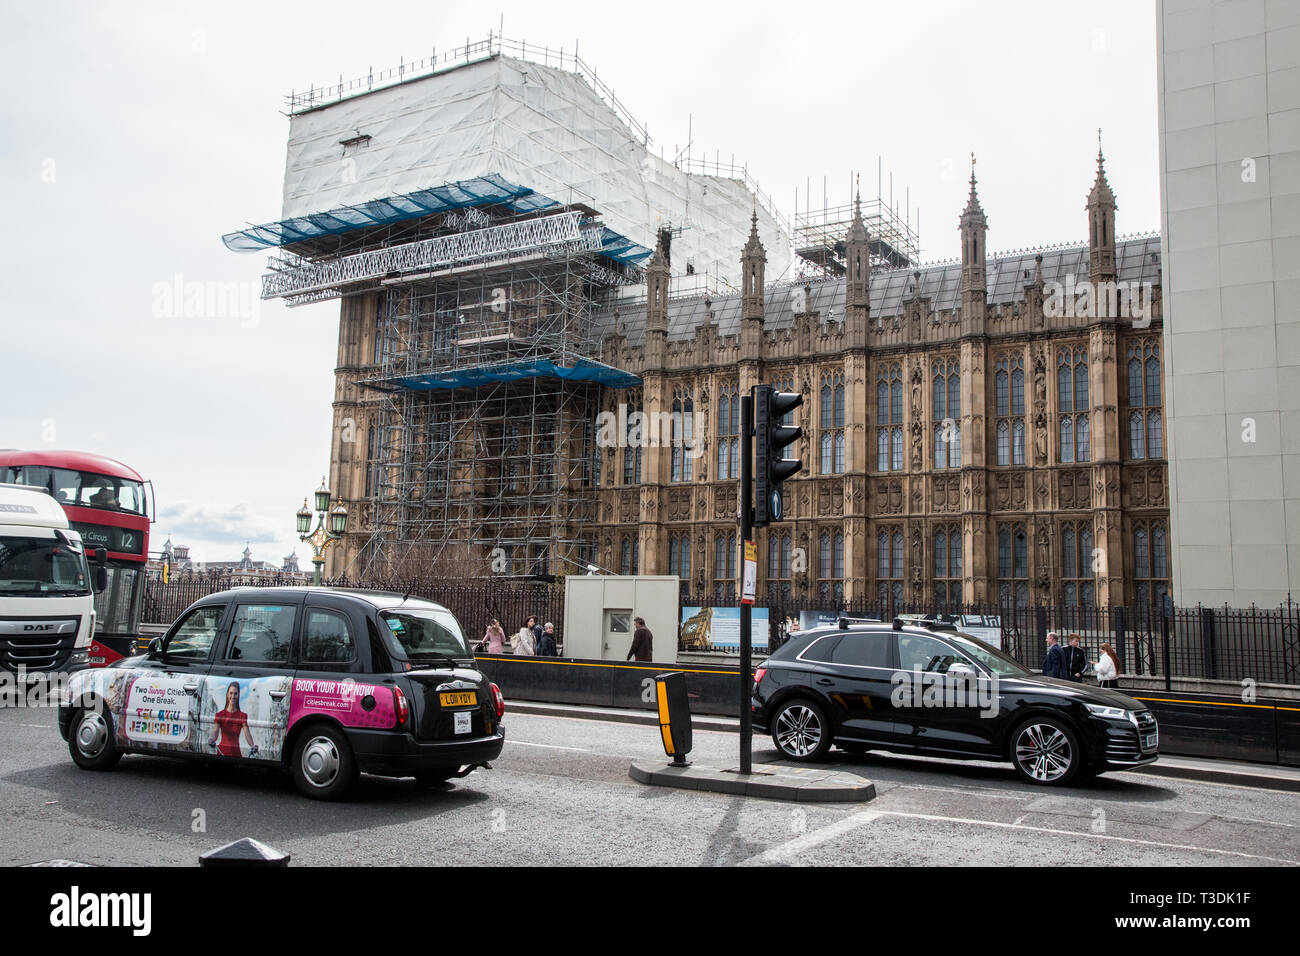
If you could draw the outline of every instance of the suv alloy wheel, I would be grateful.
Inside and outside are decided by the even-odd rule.
[[[1018,774],[1027,782],[1038,784],[1065,784],[1077,774],[1083,761],[1083,754],[1075,734],[1062,721],[1047,717],[1032,717],[1017,728],[1012,737],[1012,759]]]
[[[777,711],[771,723],[773,742],[784,757],[804,762],[812,762],[822,759],[831,746],[832,730],[823,708],[811,700],[800,698],[784,703]]]

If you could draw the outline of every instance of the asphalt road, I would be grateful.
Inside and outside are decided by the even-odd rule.
[[[1009,766],[834,753],[833,767],[872,779],[879,797],[863,805],[805,805],[641,786],[627,776],[631,759],[663,757],[656,728],[594,720],[506,713],[507,748],[493,768],[433,790],[418,789],[412,781],[364,777],[352,803],[324,804],[300,797],[285,773],[128,755],[111,773],[82,772],[71,761],[51,710],[0,710],[0,864],[15,865],[62,858],[95,864],[194,865],[202,851],[248,835],[293,855],[293,865],[382,864],[523,865],[756,865],[1088,865],[1235,866],[1300,864],[1300,803],[1292,793],[1125,773],[1111,774],[1069,789],[1022,785]],[[738,735],[696,730],[693,761],[720,767],[735,766]],[[769,739],[755,738],[755,763],[777,759]]]

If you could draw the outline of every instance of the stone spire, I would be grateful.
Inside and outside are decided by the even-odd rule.
[[[1115,235],[1115,212],[1117,208],[1114,194],[1106,178],[1101,143],[1101,130],[1098,129],[1097,171],[1095,180],[1087,199],[1087,208],[1089,216],[1089,251],[1090,279],[1095,282],[1112,279],[1116,277]]]
[[[853,310],[861,310],[864,319],[869,308],[870,253],[869,236],[862,216],[860,194],[860,190],[855,197],[853,220],[846,238],[846,280],[845,295],[846,315]]]
[[[666,228],[659,228],[656,247],[651,259],[646,268],[647,294],[647,332],[667,332],[667,304],[670,276],[670,255],[671,231]]]
[[[763,318],[764,276],[766,253],[757,233],[757,214],[755,209],[751,219],[751,232],[742,252],[741,262],[742,270],[742,319],[752,319],[761,322]]]
[[[665,227],[658,230],[656,248],[646,268],[647,297],[645,359],[647,369],[662,368],[665,360],[668,328],[668,304],[670,276],[670,258],[671,230]]]
[[[978,199],[975,172],[975,155],[971,153],[970,191],[967,205],[959,220],[962,248],[962,277],[961,290],[964,294],[977,294],[982,298],[987,289],[985,260],[986,248],[987,220]]]

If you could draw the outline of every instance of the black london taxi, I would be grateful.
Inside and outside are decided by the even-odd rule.
[[[1157,719],[1145,705],[1116,691],[1047,677],[1028,670],[1006,654],[942,621],[915,627],[900,618],[890,623],[854,624],[843,618],[839,625],[799,633],[769,656],[756,672],[750,704],[754,730],[769,733],[783,757],[801,762],[823,760],[832,745],[853,753],[878,750],[962,759],[1010,761],[1023,781],[1055,786],[1108,771],[1147,765],[1159,759]]]
[[[481,673],[454,614],[434,602],[393,593],[311,587],[245,588],[211,594],[192,604],[145,654],[73,675],[59,710],[59,728],[77,765],[90,770],[110,769],[125,752],[284,766],[305,796],[328,801],[344,797],[361,772],[392,777],[414,777],[422,784],[441,783],[490,764],[502,752],[504,701],[499,688]]]

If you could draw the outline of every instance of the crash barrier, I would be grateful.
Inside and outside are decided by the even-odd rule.
[[[1133,691],[1131,695],[1151,709],[1158,720],[1161,753],[1300,766],[1300,701],[1261,699],[1245,702],[1241,698],[1194,694]]]
[[[1178,692],[1133,691],[1130,695],[1146,704],[1157,715],[1161,753],[1300,766],[1300,701],[1258,699],[1246,702],[1242,698]],[[665,665],[570,659],[484,655],[478,658],[480,669],[502,688],[508,707],[511,700],[597,706],[657,712],[655,678],[664,672]],[[671,669],[684,675],[691,712],[700,715],[739,716],[738,668],[722,665],[692,664]]]
[[[1300,686],[1300,604],[1289,599],[1276,607],[1216,608],[1143,602],[1130,606],[1019,604],[1013,607],[945,605],[944,620],[962,620],[966,626],[995,628],[1001,648],[1031,670],[1042,669],[1047,633],[1078,634],[1089,661],[1097,661],[1103,641],[1111,645],[1119,659],[1121,673],[1164,678],[1167,689],[1172,681],[1187,678]],[[481,639],[490,620],[497,617],[509,638],[533,614],[539,623],[554,622],[557,644],[564,641],[564,584],[534,577],[447,578],[427,575],[407,577],[326,580],[328,586],[394,591],[437,601],[453,611],[470,640]],[[196,599],[236,586],[288,586],[309,584],[308,575],[251,573],[216,569],[205,572],[177,571],[165,585],[155,574],[146,578],[141,621],[169,626]],[[788,637],[790,622],[808,622],[840,615],[889,621],[898,614],[929,614],[936,611],[934,604],[785,593],[779,588],[761,601],[768,617],[768,647],[775,649]],[[684,590],[679,599],[681,608],[734,609],[736,600],[720,600],[712,594],[691,595]],[[678,629],[679,651],[710,652],[710,640]]]

